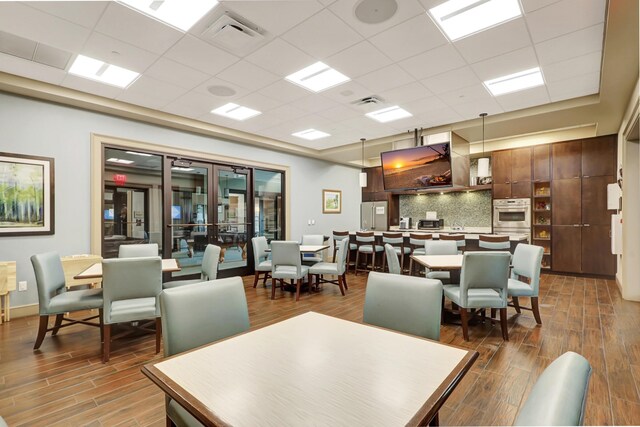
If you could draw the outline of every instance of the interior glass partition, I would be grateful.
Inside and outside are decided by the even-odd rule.
[[[265,236],[268,241],[275,240],[281,240],[284,238],[283,217],[283,172],[255,169],[254,174],[254,236]]]

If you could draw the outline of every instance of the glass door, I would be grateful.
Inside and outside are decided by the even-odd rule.
[[[216,209],[214,211],[214,243],[222,247],[219,271],[223,277],[233,275],[244,275],[249,274],[247,257],[248,246],[252,229],[250,205],[251,187],[250,173],[248,169],[214,165]]]

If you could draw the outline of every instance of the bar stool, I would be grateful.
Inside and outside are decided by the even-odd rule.
[[[369,271],[368,262],[364,265],[368,268],[360,269],[359,266],[359,262],[360,254],[364,254],[366,256],[371,256],[371,266],[370,270],[375,270],[375,257],[377,253],[384,251],[384,247],[375,244],[375,239],[374,232],[362,232],[358,231],[356,234],[356,243],[357,247],[356,249],[355,274],[357,275],[358,271]]]
[[[455,241],[458,248],[459,255],[465,251],[466,243],[465,238],[463,234],[440,234],[439,237],[440,240],[446,240]]]
[[[410,233],[409,238],[409,246],[412,255],[426,255],[425,246],[425,242],[432,239],[432,234],[424,234]],[[414,272],[413,267],[413,259],[410,258],[409,274],[413,275]]]
[[[332,231],[333,245],[333,258],[332,262],[336,263],[336,257],[339,246],[339,242],[345,238],[350,240],[350,236],[348,231]],[[350,257],[351,251],[355,251],[357,248],[357,244],[349,242],[347,246],[346,270],[348,270],[350,263]]]
[[[483,250],[488,251],[494,250],[503,251],[510,251],[510,246],[509,236],[504,235],[479,235],[479,247]]]
[[[404,256],[411,253],[411,247],[405,247],[403,234],[401,232],[397,233],[383,232],[382,235],[382,242],[383,246],[387,244],[391,245],[397,256],[400,260],[400,267],[401,275],[404,268]],[[383,260],[382,271],[384,272],[386,265],[386,251],[383,256]]]

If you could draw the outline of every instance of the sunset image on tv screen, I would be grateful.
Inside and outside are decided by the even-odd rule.
[[[449,143],[444,143],[407,149],[381,153],[385,189],[404,189],[427,188],[437,186],[452,186],[451,171],[451,164]]]

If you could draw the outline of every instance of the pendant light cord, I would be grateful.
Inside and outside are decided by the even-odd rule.
[[[485,117],[489,114],[487,113],[480,113],[480,115],[482,118],[482,155],[484,158],[485,150]]]
[[[365,138],[361,138],[362,161],[362,168],[364,168],[364,144],[366,139]]]

